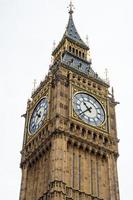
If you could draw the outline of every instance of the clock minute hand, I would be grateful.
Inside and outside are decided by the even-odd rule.
[[[91,113],[92,107],[88,107],[86,103],[84,101],[83,103],[86,107],[89,112]]]
[[[79,114],[80,115],[86,112],[87,110],[88,112],[88,109],[84,111]]]

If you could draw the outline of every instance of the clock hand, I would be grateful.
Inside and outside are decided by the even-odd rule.
[[[38,121],[41,116],[41,111],[38,113],[37,111],[36,115],[37,117],[35,122],[38,123]]]
[[[36,114],[39,119],[41,116],[41,110],[40,113],[38,113]]]
[[[88,112],[88,109],[78,114],[80,115],[86,112],[87,110]]]
[[[83,103],[86,107],[89,112],[91,113],[92,107],[88,107],[86,103],[84,101]]]

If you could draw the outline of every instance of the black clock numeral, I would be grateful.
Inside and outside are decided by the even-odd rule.
[[[45,118],[48,110],[48,100],[45,98],[41,99],[40,101],[36,106],[31,117],[29,126],[29,130],[31,134],[33,134],[42,126],[44,118]]]
[[[86,93],[79,93],[75,95],[73,99],[73,103],[74,109],[78,116],[85,122],[91,125],[95,126],[99,126],[105,119],[105,114],[101,104],[92,96]]]

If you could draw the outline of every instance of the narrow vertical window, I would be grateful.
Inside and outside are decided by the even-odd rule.
[[[78,57],[78,50],[76,48],[76,54]]]
[[[73,47],[73,53],[75,53],[75,49]]]

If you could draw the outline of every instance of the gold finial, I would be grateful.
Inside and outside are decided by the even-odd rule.
[[[53,42],[53,52],[55,50],[56,44],[55,39]]]
[[[107,83],[109,81],[108,74],[108,70],[109,69],[105,68],[105,76]]]
[[[87,34],[86,37],[86,43],[89,47],[89,38]]]
[[[72,0],[71,0],[69,6],[68,5],[69,10],[69,14],[73,14],[74,10],[73,12],[74,6],[72,2]]]
[[[37,82],[36,79],[34,79],[33,84],[33,91],[35,91]]]
[[[112,97],[114,100],[114,88],[112,86]]]

